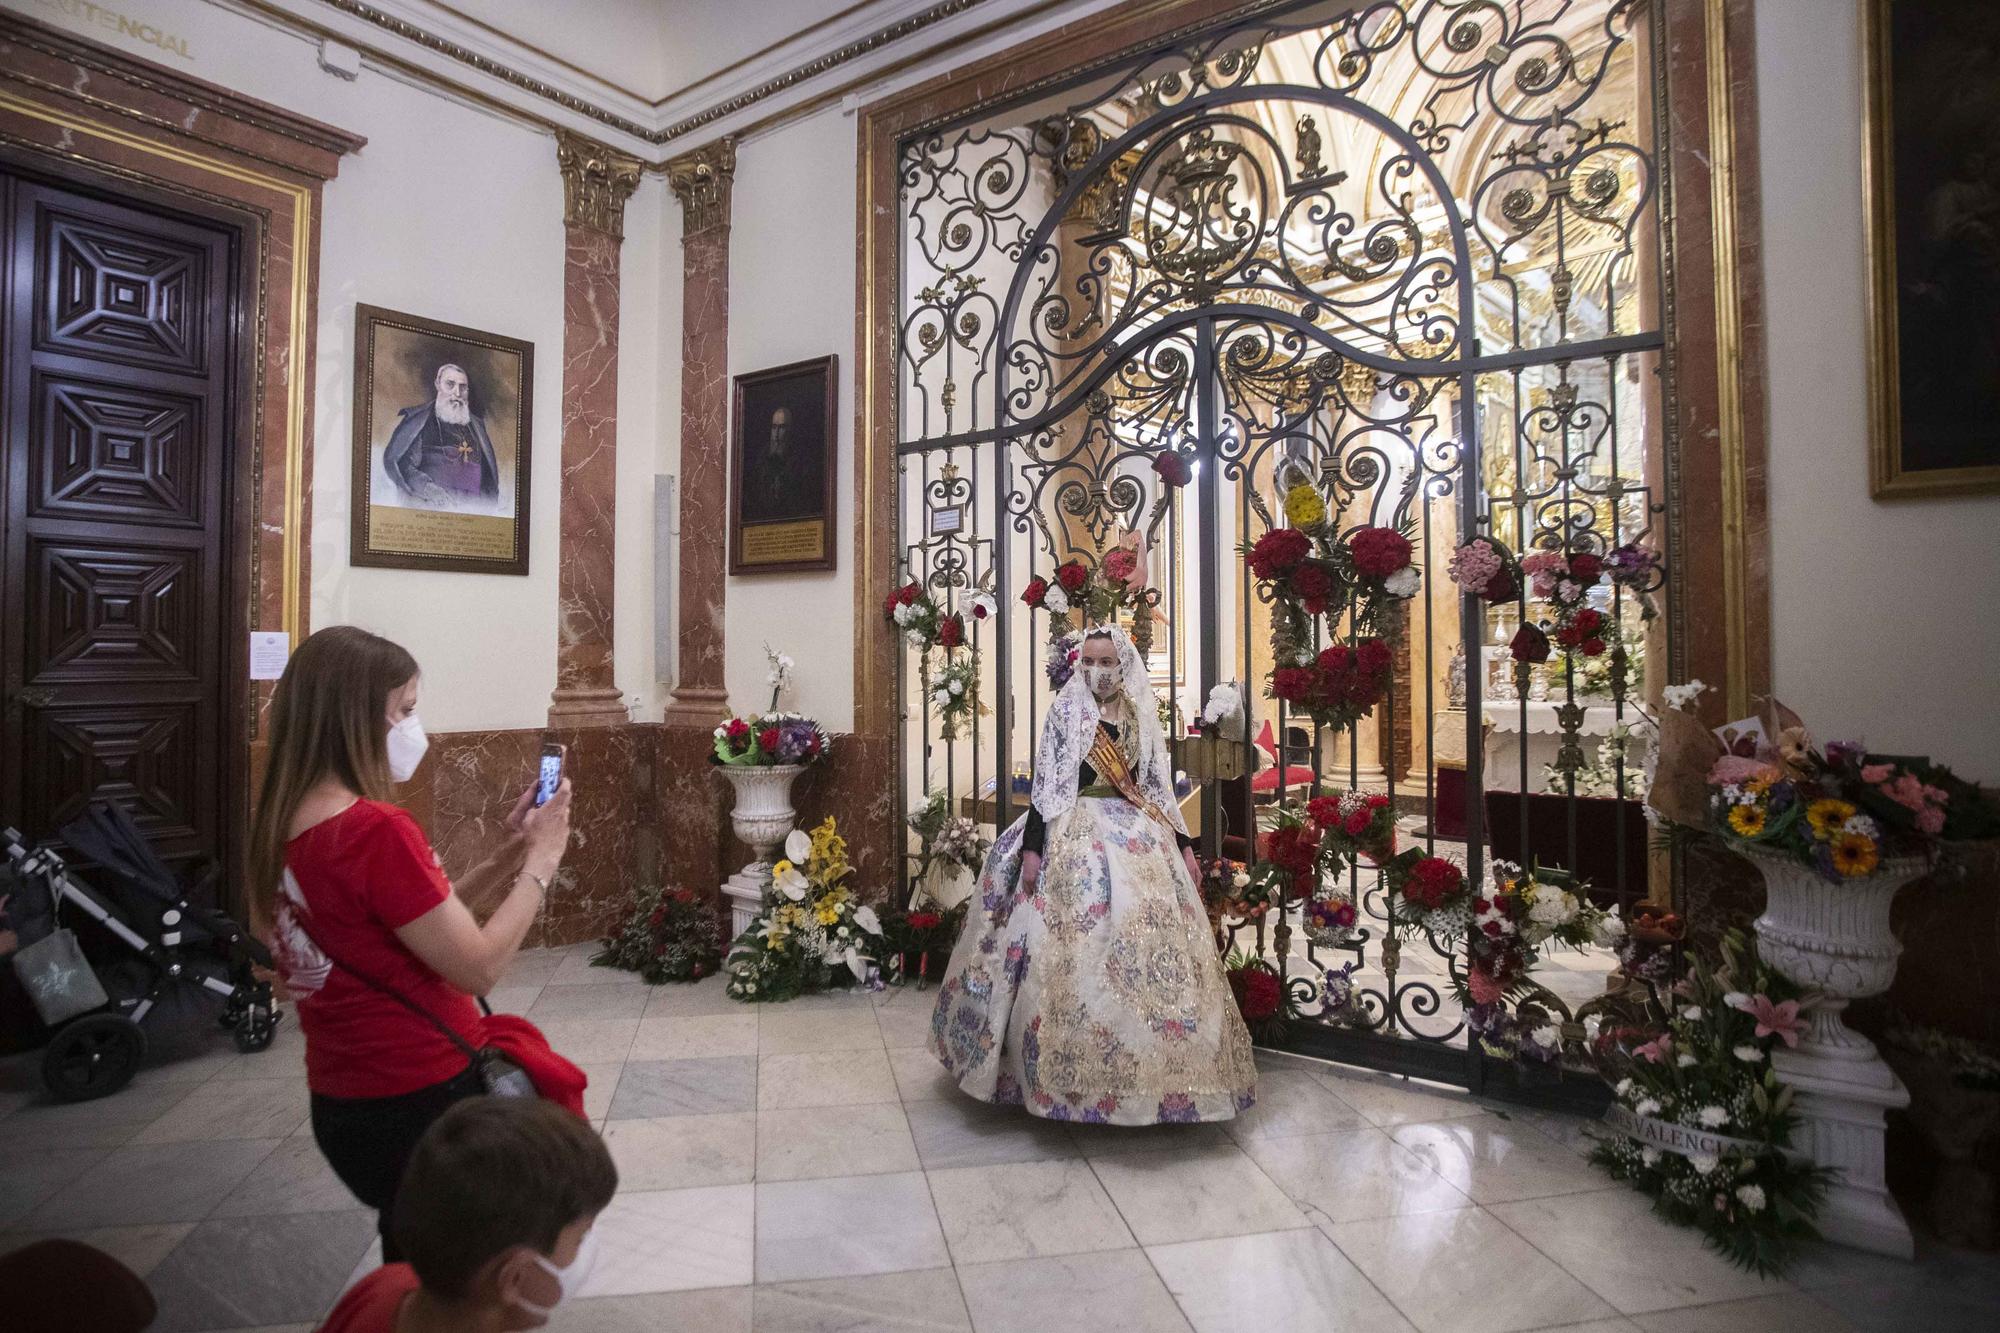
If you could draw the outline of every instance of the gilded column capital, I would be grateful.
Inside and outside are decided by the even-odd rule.
[[[564,184],[565,204],[564,220],[567,226],[582,226],[622,239],[623,208],[639,182],[644,165],[639,159],[582,136],[561,130],[557,132],[558,161]]]
[[[725,138],[673,158],[666,163],[667,183],[683,207],[683,239],[715,228],[726,228],[730,221],[730,196],[735,164],[735,141],[733,137]]]

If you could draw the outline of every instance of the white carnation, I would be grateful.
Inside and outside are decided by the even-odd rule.
[[[1728,1123],[1729,1115],[1723,1107],[1715,1105],[1709,1105],[1700,1109],[1697,1117],[1699,1122],[1703,1127],[1713,1129],[1721,1128]]]
[[[964,690],[963,682],[957,679],[953,679],[949,683],[948,687],[950,695],[955,696],[961,695]]]
[[[1384,584],[1385,590],[1395,597],[1407,599],[1414,597],[1420,588],[1421,580],[1420,572],[1413,563],[1386,577]]]
[[[1614,913],[1608,913],[1599,920],[1594,931],[1594,939],[1597,944],[1608,947],[1615,947],[1625,940],[1627,932],[1625,923],[1621,917]]]
[[[1656,1115],[1661,1109],[1660,1102],[1648,1096],[1640,1101],[1633,1107],[1635,1114],[1644,1117]]]
[[[892,614],[894,621],[898,627],[907,627],[913,609],[909,604],[899,603],[895,608]]]
[[[1714,1155],[1702,1153],[1689,1154],[1687,1159],[1691,1167],[1697,1174],[1705,1176],[1714,1172],[1720,1164],[1720,1159]]]
[[[1746,1184],[1738,1187],[1735,1193],[1739,1201],[1751,1212],[1761,1211],[1766,1205],[1766,1196],[1761,1187],[1754,1184]]]
[[[1750,998],[1748,994],[1740,991],[1727,992],[1723,997],[1724,1004],[1729,1008],[1741,1010],[1748,1006]]]
[[[1238,871],[1232,877],[1231,881],[1232,887],[1240,890],[1248,886],[1250,882],[1250,877],[1246,872]]]
[[[1547,1024],[1533,1030],[1529,1035],[1529,1041],[1545,1050],[1555,1050],[1559,1048],[1561,1039],[1560,1029],[1552,1024]]]
[[[921,648],[925,646],[925,638],[920,632],[913,630],[907,632],[906,637],[906,641],[913,647]]]
[[[1763,1052],[1753,1044],[1744,1044],[1733,1047],[1733,1053],[1735,1057],[1747,1063],[1760,1063],[1763,1058]]]
[[[1621,1098],[1628,1096],[1634,1086],[1633,1081],[1629,1076],[1621,1079],[1614,1085],[1614,1092]]]
[[[1701,1019],[1703,1012],[1700,1006],[1690,1004],[1680,1009],[1680,1017],[1689,1021],[1697,1021]]]
[[[1663,699],[1668,708],[1687,711],[1708,687],[1697,678],[1682,684],[1671,684],[1664,687],[1662,691]]]
[[[1683,1068],[1689,1068],[1695,1066],[1698,1062],[1697,1058],[1690,1054],[1683,1052],[1677,1056],[1676,1061],[1678,1067]]]
[[[1641,1159],[1643,1164],[1648,1167],[1656,1166],[1662,1155],[1659,1149],[1648,1146],[1641,1149]]]
[[[1070,603],[1067,595],[1060,585],[1052,583],[1048,587],[1043,601],[1044,608],[1052,614],[1058,615],[1067,614],[1070,609]]]

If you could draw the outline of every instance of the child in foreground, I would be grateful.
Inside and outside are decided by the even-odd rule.
[[[414,1151],[395,1200],[392,1227],[407,1262],[388,1264],[367,1276],[344,1296],[321,1327],[320,1333],[492,1333],[543,1327],[557,1306],[580,1289],[596,1257],[595,1219],[616,1192],[617,1174],[609,1154],[590,1124],[547,1100],[484,1096],[456,1103],[428,1129]]]

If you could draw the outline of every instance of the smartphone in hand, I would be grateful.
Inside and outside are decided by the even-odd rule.
[[[550,742],[544,744],[541,752],[534,801],[536,808],[546,804],[560,787],[566,747],[558,743]]]

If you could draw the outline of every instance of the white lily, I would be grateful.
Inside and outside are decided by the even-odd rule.
[[[810,861],[812,846],[810,835],[801,830],[795,829],[787,835],[784,846],[786,858],[793,863],[804,863]]]

